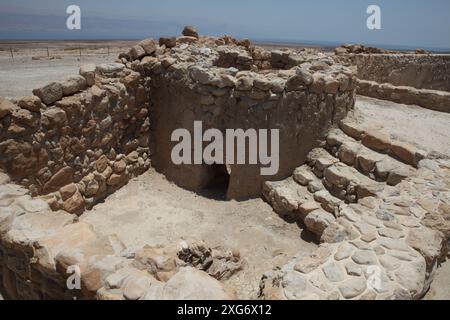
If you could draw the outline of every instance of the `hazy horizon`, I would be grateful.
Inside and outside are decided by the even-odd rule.
[[[360,43],[390,48],[420,48],[450,51],[450,1],[446,0],[381,0],[377,1],[363,0],[348,0],[344,2],[331,0],[299,1],[292,0],[276,1],[272,0],[218,1],[191,0],[188,6],[186,1],[178,0],[155,1],[133,0],[126,3],[118,0],[77,1],[57,0],[2,0],[0,7],[0,40],[129,40],[172,35],[179,35],[184,25],[196,25],[201,34],[216,36],[227,34],[240,38],[249,38],[255,41],[282,42],[327,45],[337,45],[343,43]],[[66,7],[72,4],[78,4],[82,10],[82,30],[66,30]],[[370,4],[380,5],[382,12],[382,30],[368,30],[366,26],[367,15],[366,10]]]

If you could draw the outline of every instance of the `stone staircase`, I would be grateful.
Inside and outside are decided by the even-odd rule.
[[[415,174],[418,162],[425,157],[425,153],[415,147],[399,141],[392,141],[387,133],[380,131],[365,130],[347,119],[340,123],[340,128],[334,129],[329,133],[323,147],[312,150],[308,156],[307,163],[294,171],[292,177],[280,182],[267,182],[263,189],[263,195],[279,214],[288,215],[303,222],[308,230],[321,237],[324,230],[335,221],[339,213],[339,207],[345,204],[356,203],[360,200],[369,197],[381,197],[385,191],[390,191],[403,180]]]
[[[396,140],[383,130],[362,128],[350,117],[340,123],[340,128],[332,130],[321,148],[315,149],[309,154],[306,164],[296,169],[291,177],[283,181],[266,183],[263,192],[265,198],[279,214],[288,216],[304,223],[305,228],[317,236],[321,243],[319,249],[309,257],[296,257],[287,265],[280,270],[266,274],[261,283],[261,298],[271,299],[418,299],[427,291],[437,265],[447,250],[450,233],[450,161],[446,159],[424,159],[426,154],[414,146]]]

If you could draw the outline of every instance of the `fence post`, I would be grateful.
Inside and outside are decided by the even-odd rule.
[[[14,57],[13,50],[14,49],[10,48],[10,51],[12,59],[14,60]]]
[[[80,58],[82,55],[81,47],[79,47]]]
[[[108,57],[110,54],[110,47],[108,45],[107,49],[108,47]]]
[[[47,57],[50,57],[49,51],[49,47],[47,47]]]

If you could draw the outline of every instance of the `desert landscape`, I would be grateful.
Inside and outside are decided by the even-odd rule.
[[[202,35],[195,27],[187,26],[180,35],[135,41],[0,42],[0,261],[0,299],[88,299],[113,300],[210,299],[343,300],[450,299],[450,266],[447,261],[450,235],[450,55],[431,53],[421,49],[411,52],[398,52],[349,43],[337,48],[269,43],[254,43],[249,40]],[[270,178],[259,175],[260,165],[187,164],[177,165],[171,162],[171,133],[178,127],[193,132],[192,121],[202,121],[207,128],[278,129],[281,135],[279,172]],[[70,266],[79,266],[81,287],[73,291],[67,287]]]

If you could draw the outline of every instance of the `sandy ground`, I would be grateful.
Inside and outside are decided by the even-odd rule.
[[[418,146],[427,151],[435,151],[450,156],[450,114],[430,110],[417,106],[398,104],[393,102],[358,96],[355,107],[357,116],[359,116],[364,124],[368,124],[376,122],[381,124],[388,129],[388,131],[396,135],[399,139]]]
[[[261,275],[277,266],[282,266],[297,253],[309,254],[318,246],[311,242],[310,235],[304,233],[301,227],[294,223],[288,223],[277,215],[268,204],[259,199],[242,202],[217,200],[217,197],[206,197],[181,189],[168,181],[161,175],[151,169],[108,198],[107,202],[98,205],[90,212],[82,216],[81,220],[92,223],[97,231],[104,234],[116,233],[127,246],[138,248],[146,244],[155,245],[178,244],[181,239],[196,239],[205,241],[210,247],[223,247],[229,249],[238,249],[246,262],[244,269],[227,282],[238,290],[239,299],[256,299]]]
[[[62,59],[32,61],[30,57],[19,56],[13,60],[7,57],[4,54],[0,56],[0,95],[9,99],[15,99],[32,94],[32,90],[48,83],[49,82],[62,80],[68,76],[77,75],[79,71],[79,67],[84,64],[91,63],[98,64],[105,63],[109,61],[114,61],[114,56],[98,55],[80,57],[72,56],[63,56]]]
[[[62,80],[68,76],[77,75],[81,65],[89,63],[100,64],[114,61],[121,52],[125,51],[138,41],[97,41],[75,42],[65,41],[41,42],[5,42],[0,41],[0,95],[9,99],[16,99],[31,94],[31,90],[46,84],[51,81],[55,81]],[[32,60],[33,57],[37,57],[41,60]]]

